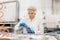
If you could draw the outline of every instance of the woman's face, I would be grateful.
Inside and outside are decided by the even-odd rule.
[[[29,9],[28,12],[29,17],[31,18],[35,17],[35,10]]]

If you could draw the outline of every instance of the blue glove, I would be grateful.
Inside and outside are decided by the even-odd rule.
[[[35,34],[34,30],[29,27],[24,23],[20,23],[20,25],[18,26],[22,27],[27,28],[27,32],[30,34]]]
[[[25,27],[26,29],[27,25],[24,23],[20,23],[19,27],[20,26],[21,27]]]
[[[35,34],[34,30],[28,27],[27,31],[28,31],[29,34]]]

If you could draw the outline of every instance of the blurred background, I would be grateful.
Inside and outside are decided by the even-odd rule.
[[[3,7],[4,7],[4,5],[6,6],[7,9],[4,9],[3,12],[9,13],[7,10],[7,9],[12,8],[12,9],[9,10],[12,10],[12,13],[9,14],[5,14],[5,16],[2,18],[1,19],[4,19],[4,18],[7,19],[7,21],[8,23],[7,24],[8,24],[8,26],[12,26],[14,28],[13,26],[15,26],[18,23],[18,21],[24,18],[27,16],[27,9],[29,6],[35,6],[37,8],[37,11],[36,11],[37,15],[39,18],[42,18],[40,20],[43,20],[43,24],[42,24],[45,27],[45,33],[47,33],[48,32],[49,33],[49,32],[54,32],[55,33],[55,31],[58,33],[59,33],[60,30],[60,5],[59,5],[60,4],[60,0],[1,0],[0,2],[7,2],[7,1],[18,1],[17,3],[18,3],[17,9],[18,11],[16,12],[15,6],[16,7],[16,3],[13,3],[11,2],[11,4],[7,3],[6,4],[3,4]],[[13,8],[11,7],[11,4],[14,4],[12,5],[13,6]],[[6,15],[10,15],[8,18]],[[13,14],[16,14],[13,16]],[[10,7],[8,5],[10,5]],[[11,23],[12,25],[10,25]],[[12,23],[12,22],[14,22]],[[8,6],[8,7],[7,7]],[[14,9],[13,9],[14,8]],[[5,10],[6,10],[6,11]],[[16,15],[17,14],[17,15]],[[12,15],[12,16],[11,15]],[[13,17],[12,17],[13,16]],[[42,23],[42,22],[41,22]],[[1,23],[2,24],[2,23]],[[57,31],[58,31],[58,32]]]

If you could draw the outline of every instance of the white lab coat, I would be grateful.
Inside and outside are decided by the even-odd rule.
[[[43,34],[44,32],[44,28],[42,24],[43,24],[43,20],[40,20],[40,18],[36,17],[31,21],[29,18],[25,18],[20,21],[15,27],[15,31],[16,30],[19,28],[19,24],[22,22],[26,23],[27,26],[31,28],[35,31],[35,34]]]

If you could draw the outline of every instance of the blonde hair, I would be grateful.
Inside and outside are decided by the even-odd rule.
[[[33,6],[31,6],[27,9],[30,10],[36,11],[36,8]]]

